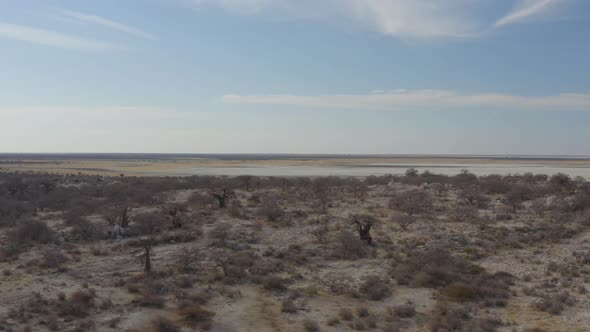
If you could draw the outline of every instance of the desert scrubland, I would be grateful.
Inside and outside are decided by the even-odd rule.
[[[76,174],[65,175],[7,170],[0,175],[0,331],[470,331],[590,331],[590,182],[562,174],[549,176],[536,174],[476,176],[466,171],[451,177],[408,169],[405,175],[358,178],[318,177],[147,177]]]

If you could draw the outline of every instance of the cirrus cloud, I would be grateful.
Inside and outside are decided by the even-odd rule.
[[[480,36],[487,32],[512,24],[528,21],[533,18],[542,17],[563,4],[577,0],[510,0],[513,4],[513,9],[494,21],[489,22],[482,18],[486,3],[491,4],[491,0],[473,1],[463,0],[308,0],[192,0],[198,6],[216,6],[224,9],[242,14],[256,15],[266,13],[271,15],[330,20],[339,19],[356,22],[391,37],[428,39],[437,38],[468,38]]]
[[[396,90],[388,92],[378,92],[361,94],[301,95],[278,94],[264,95],[249,95],[229,94],[222,96],[221,101],[228,104],[243,104],[327,108],[370,110],[379,109],[428,108],[485,108],[527,110],[561,110],[590,111],[590,94],[578,93],[565,93],[553,95],[537,96],[525,96],[495,93],[463,93],[447,90]]]

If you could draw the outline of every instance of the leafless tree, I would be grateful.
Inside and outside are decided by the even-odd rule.
[[[411,224],[415,223],[416,219],[413,215],[405,214],[400,214],[402,215],[397,215],[392,218],[400,227],[404,231],[408,229],[408,228]]]
[[[198,262],[200,258],[201,254],[198,248],[194,247],[188,248],[190,247],[182,247],[176,254],[176,262],[183,271],[187,271],[191,270],[192,266]]]
[[[425,212],[432,207],[432,199],[430,195],[426,191],[419,189],[412,189],[398,194],[390,200],[390,207],[399,209],[401,211],[405,212],[409,215],[412,215]]]
[[[369,188],[368,187],[366,183],[356,178],[352,178],[349,183],[349,187],[352,192],[355,199],[364,199],[367,194]]]
[[[327,243],[328,239],[328,234],[329,230],[327,225],[321,225],[314,228],[311,232],[311,233],[317,240],[321,245],[325,245]]]
[[[274,196],[267,195],[267,196],[263,198],[262,202],[258,210],[259,215],[265,217],[270,221],[275,221],[284,215],[285,211],[279,206],[278,201]]]
[[[318,273],[314,274],[314,279],[321,285],[326,288],[332,293],[337,295],[345,292],[350,286],[351,278],[343,275],[340,273],[330,272],[322,276]]]
[[[331,187],[328,179],[326,178],[315,179],[312,186],[313,193],[318,204],[321,210],[321,213],[325,214],[330,203],[332,199]]]
[[[213,239],[215,239],[214,240],[213,244],[220,247],[226,247],[227,245],[227,241],[231,234],[231,228],[232,228],[231,224],[227,223],[218,223],[209,233],[209,237]]]

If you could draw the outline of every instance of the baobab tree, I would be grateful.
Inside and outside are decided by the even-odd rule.
[[[359,235],[360,239],[366,241],[370,246],[372,243],[372,237],[370,233],[371,229],[377,221],[376,217],[369,215],[362,215],[356,214],[351,217],[352,219],[352,223],[356,228]]]
[[[224,188],[222,189],[211,193],[211,194],[217,201],[218,202],[218,206],[220,209],[224,209],[227,205],[227,201],[235,195],[231,189]]]
[[[143,254],[138,256],[138,260],[144,267],[144,274],[149,275],[152,269],[151,261],[152,257],[152,249],[155,244],[155,235],[154,235],[141,239],[140,244],[143,250]]]

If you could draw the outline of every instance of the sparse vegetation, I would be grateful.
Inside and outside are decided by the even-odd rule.
[[[449,177],[415,170],[403,176],[373,176],[362,179],[329,178],[199,177],[173,178],[105,177],[70,175],[66,184],[63,177],[47,174],[22,174],[0,173],[0,256],[3,271],[2,304],[10,309],[5,318],[0,316],[0,326],[54,330],[99,330],[119,328],[125,319],[116,315],[122,310],[141,316],[155,309],[160,315],[144,320],[149,331],[168,331],[220,329],[230,313],[248,309],[248,318],[278,329],[284,328],[281,312],[305,332],[325,329],[403,331],[419,330],[446,331],[495,331],[503,324],[506,308],[515,298],[527,300],[533,309],[568,319],[584,308],[590,269],[587,243],[583,241],[590,227],[590,186],[586,181],[561,175],[550,177],[523,175],[477,177],[467,172]],[[19,280],[26,280],[34,295],[25,295]]]

